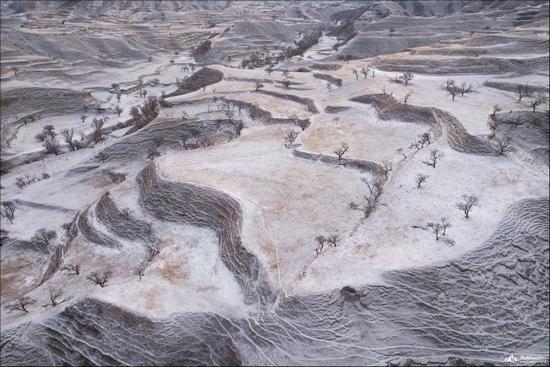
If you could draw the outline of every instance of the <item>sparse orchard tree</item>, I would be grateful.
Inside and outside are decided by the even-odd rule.
[[[459,90],[456,86],[452,85],[449,89],[448,87],[448,91],[452,98],[452,101],[454,101],[456,96],[459,92]]]
[[[123,111],[123,109],[119,106],[121,105],[117,105],[115,108],[115,113],[117,113],[117,116],[120,117],[120,116]]]
[[[383,176],[385,180],[387,180],[389,176],[389,173],[392,171],[393,167],[393,162],[389,160],[384,160],[382,163],[381,175]]]
[[[462,210],[464,213],[466,219],[468,219],[471,210],[474,206],[478,206],[479,202],[479,200],[476,196],[472,195],[463,195],[462,199],[464,200],[456,204],[456,208]]]
[[[0,216],[6,218],[12,224],[15,218],[16,204],[10,201],[6,201],[1,203],[0,210]]]
[[[51,287],[49,290],[49,299],[50,303],[43,305],[43,307],[55,307],[60,304],[68,301],[71,298],[63,298],[63,291],[61,290],[55,290]]]
[[[508,137],[504,137],[502,138],[497,138],[496,141],[496,146],[498,150],[499,155],[505,155],[505,153],[513,151],[513,148],[511,144],[511,139]]]
[[[67,271],[68,273],[68,275],[80,275],[80,265],[78,264],[67,264],[60,269],[63,271]]]
[[[285,69],[285,70],[282,71],[283,76],[286,78],[288,78],[289,74],[289,71]]]
[[[358,73],[356,69],[352,69],[352,71],[354,75],[356,80],[358,79]]]
[[[88,116],[84,114],[80,116],[80,117],[82,121],[82,123],[84,123]]]
[[[410,72],[404,72],[400,77],[399,75],[399,79],[407,85],[408,85],[408,82],[412,80],[414,77],[414,75]]]
[[[430,176],[425,175],[421,173],[416,176],[416,186],[419,190],[421,187],[422,183],[424,183],[427,179]]]
[[[326,238],[328,245],[334,247],[338,247],[340,239],[339,239],[338,235],[334,234],[330,235]]]
[[[43,146],[47,153],[52,154],[58,155],[61,152],[59,144],[56,138],[48,137],[44,140]]]
[[[92,136],[95,143],[99,143],[103,138],[103,134],[102,129],[105,123],[105,119],[100,119],[94,118],[92,122],[92,127],[93,129]]]
[[[361,67],[361,72],[363,75],[365,80],[366,78],[367,80],[368,74],[369,69],[364,67],[362,69]]]
[[[7,304],[6,308],[9,312],[18,311],[25,312],[23,313],[28,313],[29,311],[28,306],[35,304],[37,304],[35,300],[27,296],[21,296],[23,297],[19,297],[16,301],[11,304]]]
[[[437,162],[444,156],[443,152],[440,151],[436,149],[430,151],[430,154],[428,159],[422,162],[423,163],[430,166],[434,168],[436,168]]]
[[[408,92],[403,98],[403,101],[406,106],[407,104],[408,100],[412,94],[412,92]]]
[[[44,228],[40,228],[42,229],[37,230],[35,234],[31,238],[31,242],[39,245],[48,246],[51,242],[53,240],[57,237],[56,231],[52,230],[49,231]]]
[[[445,88],[448,90],[450,90],[453,86],[454,88],[456,84],[455,80],[451,79],[447,79],[445,83]]]
[[[260,81],[256,81],[255,84],[255,90],[256,92],[260,90],[260,89],[264,87],[264,84]]]
[[[334,151],[338,159],[338,163],[339,165],[343,165],[346,161],[346,160],[344,157],[344,156],[347,152],[349,149],[349,147],[347,143],[342,143],[340,147]]]
[[[440,238],[440,234],[443,228],[442,227],[441,223],[437,223],[429,222],[426,226],[430,229],[432,230],[435,235],[437,242]]]
[[[445,236],[446,234],[446,230],[451,227],[452,227],[452,225],[448,219],[449,218],[443,217],[442,216],[441,221],[442,235]]]
[[[73,151],[77,150],[73,141],[74,133],[74,129],[72,128],[70,129],[63,129],[61,132],[62,135],[66,143],[69,144],[71,150]]]
[[[516,89],[518,96],[518,102],[522,102],[521,101],[523,97],[528,97],[532,95],[532,89],[529,85],[523,84],[521,84],[517,86]]]
[[[329,94],[331,91],[332,86],[331,83],[326,83],[326,87],[327,87]]]
[[[99,272],[93,271],[95,272],[90,273],[86,278],[94,283],[98,285],[102,288],[105,287],[107,282],[110,278],[112,274],[111,272],[103,272],[101,275]]]
[[[495,119],[490,119],[487,123],[487,125],[489,129],[489,133],[488,137],[491,139],[494,138],[494,137],[496,133],[497,123]]]
[[[460,87],[460,90],[461,96],[465,96],[463,95],[470,92],[474,89],[473,88],[471,84],[469,84],[468,85],[464,82],[463,82]]]
[[[426,143],[427,145],[431,144],[431,136],[430,132],[425,132],[420,135],[419,136],[419,140],[423,148]]]
[[[532,108],[532,112],[535,112],[538,105],[545,104],[548,102],[548,98],[545,96],[541,94],[537,94],[535,97],[528,101],[528,105]]]
[[[287,89],[289,89],[290,83],[291,82],[287,79],[284,79],[282,82],[283,86]]]

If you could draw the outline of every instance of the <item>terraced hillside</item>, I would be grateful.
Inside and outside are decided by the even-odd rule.
[[[5,1],[1,2],[0,96],[1,139],[0,358],[5,365],[546,365],[549,353],[549,224],[548,1],[448,1],[153,1]]]

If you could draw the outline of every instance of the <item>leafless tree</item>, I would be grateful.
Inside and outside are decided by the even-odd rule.
[[[463,201],[459,202],[456,204],[456,208],[461,210],[465,213],[465,218],[467,219],[469,218],[469,214],[471,210],[474,206],[478,206],[479,200],[476,196],[472,195],[463,195]]]
[[[541,94],[537,94],[534,98],[528,101],[528,104],[531,108],[532,106],[532,111],[535,112],[538,105],[545,104],[548,102],[548,98],[545,96]]]
[[[33,299],[27,296],[22,296],[17,299],[14,303],[6,305],[6,309],[10,312],[17,311],[25,312],[23,313],[28,313],[29,311],[27,307],[36,303],[37,302]]]
[[[521,101],[523,97],[528,97],[532,95],[532,89],[529,85],[523,84],[521,84],[516,87],[516,88],[518,96],[518,102],[522,102]]]
[[[474,89],[473,88],[471,84],[469,84],[468,85],[464,82],[463,82],[460,87],[460,90],[461,96],[465,96],[463,95],[470,92]]]
[[[61,152],[60,147],[58,141],[54,138],[49,137],[44,140],[43,146],[45,149],[47,153],[58,155]]]
[[[419,173],[416,177],[416,184],[418,189],[420,189],[423,182],[424,183],[426,181],[429,176]]]
[[[335,234],[331,234],[326,238],[328,245],[334,247],[338,247],[339,245],[339,237]]]
[[[13,223],[15,216],[16,206],[14,202],[8,201],[6,201],[1,203],[0,210],[0,216],[5,218],[11,223]]]
[[[431,144],[431,136],[430,132],[425,132],[420,135],[419,136],[419,142],[420,142],[422,147],[427,144],[427,145]]]
[[[72,128],[70,129],[63,129],[61,132],[62,135],[66,143],[69,144],[70,148],[72,151],[76,150],[76,148],[74,142],[73,143],[74,129]]]
[[[96,284],[103,288],[104,287],[105,287],[107,282],[110,278],[111,276],[111,272],[103,272],[101,275],[99,272],[93,271],[95,272],[90,273],[86,278]]]
[[[340,147],[336,150],[334,152],[336,155],[338,159],[338,163],[339,165],[343,165],[344,164],[346,160],[344,157],[345,153],[346,154],[349,149],[349,147],[347,143],[342,143]]]
[[[428,159],[428,160],[422,162],[434,168],[436,168],[436,163],[437,165],[438,160],[444,156],[443,152],[440,151],[436,149],[430,151],[430,155]]]
[[[400,80],[406,84],[404,85],[408,85],[408,82],[414,78],[414,75],[410,72],[404,72],[400,77],[399,75],[399,80]]]
[[[511,139],[508,137],[504,137],[502,138],[497,138],[496,140],[496,144],[498,151],[499,155],[505,155],[505,153],[513,151],[513,148],[511,144]]]
[[[55,307],[60,304],[66,302],[70,299],[69,297],[65,298],[63,298],[63,291],[61,290],[55,290],[51,287],[49,290],[49,297],[50,303],[43,305],[43,307]]]
[[[456,86],[456,84],[455,80],[451,79],[447,79],[445,83],[446,83],[445,88],[448,90],[452,89],[451,88]]]
[[[116,96],[118,104],[119,102],[120,104],[121,97],[121,93],[119,92],[117,92]]]
[[[362,69],[361,67],[361,72],[363,75],[365,80],[366,78],[367,80],[369,69],[364,67]]]
[[[317,255],[322,254],[323,252],[324,246],[327,241],[325,237],[321,235],[320,235],[315,238],[315,239],[317,243],[317,246],[315,250]]]
[[[452,225],[446,217],[442,217],[441,220],[442,235],[445,236],[446,234],[446,230],[451,227],[452,227]]]
[[[375,70],[372,70],[372,76],[374,79],[375,75]]]
[[[407,104],[408,100],[412,94],[412,92],[408,92],[403,98],[403,101],[406,106]]]
[[[56,137],[56,134],[55,129],[53,125],[45,125],[43,128],[43,134],[45,138],[49,137],[54,138]]]
[[[84,114],[80,116],[80,117],[82,121],[82,123],[84,123],[88,116]]]
[[[258,91],[265,86],[264,85],[261,81],[256,81],[255,84],[255,91]]]
[[[364,201],[361,205],[353,202],[349,204],[349,208],[354,210],[358,210],[362,212],[366,218],[375,210],[378,204],[379,197],[380,197],[383,191],[383,187],[384,181],[381,176],[377,176],[371,181],[364,179],[361,180],[366,184],[369,191],[369,195],[364,195]]]
[[[428,224],[427,222],[427,227],[432,230],[436,237],[436,241],[440,239],[440,233],[442,230],[443,229],[441,223],[437,223],[429,222]]]
[[[285,70],[282,71],[283,76],[286,78],[288,78],[289,74],[289,71],[285,69]]]
[[[459,90],[456,86],[452,85],[448,90],[449,94],[452,96],[452,101],[454,101],[456,96],[459,92]]]
[[[115,113],[117,113],[117,116],[120,117],[120,116],[123,111],[123,109],[119,106],[121,105],[117,105],[115,108]]]
[[[41,245],[46,246],[48,246],[57,236],[56,232],[53,230],[48,231],[44,228],[40,228],[42,229],[37,230],[35,234],[31,238],[31,242]]]
[[[68,275],[80,275],[80,265],[78,264],[67,264],[60,269],[63,271],[67,271],[68,273]]]
[[[289,89],[290,83],[291,82],[287,79],[284,79],[282,82],[283,86],[287,89]]]
[[[326,86],[329,93],[331,92],[332,87],[331,83],[326,83]]]
[[[292,130],[288,132],[284,139],[284,146],[287,148],[291,147],[295,141],[298,136],[298,132]]]
[[[358,79],[358,73],[356,69],[352,69],[352,71],[354,75],[356,80]]]
[[[92,127],[93,129],[92,136],[95,143],[99,143],[103,138],[103,134],[102,129],[105,123],[105,120],[100,118],[101,119],[94,118],[92,122]]]

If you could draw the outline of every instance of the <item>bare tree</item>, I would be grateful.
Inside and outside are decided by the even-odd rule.
[[[449,94],[452,96],[452,101],[454,101],[456,96],[459,92],[459,90],[456,86],[452,85],[448,90]]]
[[[255,90],[256,92],[260,90],[260,89],[264,87],[264,84],[260,81],[256,81],[255,84]]]
[[[14,202],[8,201],[6,201],[1,203],[0,212],[0,216],[5,218],[11,223],[13,223],[15,216],[16,206]]]
[[[461,96],[465,96],[463,95],[470,92],[474,89],[473,88],[471,84],[469,84],[468,85],[464,82],[463,82],[460,87],[460,90]]]
[[[347,152],[349,149],[349,147],[347,143],[342,143],[340,147],[336,150],[334,152],[337,156],[339,165],[343,165],[344,164],[346,160],[344,157],[344,156]]]
[[[76,150],[76,147],[73,141],[74,131],[74,129],[72,128],[70,129],[63,129],[61,132],[62,135],[66,143],[69,144],[71,150],[74,151]]]
[[[452,89],[451,88],[456,86],[456,84],[455,80],[451,79],[447,79],[445,83],[446,83],[445,88],[448,90]]]
[[[400,80],[406,84],[404,85],[408,85],[408,82],[412,80],[414,77],[414,75],[410,72],[404,72],[400,77],[399,75],[399,80]]]
[[[518,96],[518,102],[522,102],[521,101],[523,97],[528,97],[532,95],[532,89],[529,85],[523,84],[521,84],[516,87],[516,88]]]
[[[0,151],[4,151],[10,148],[11,146],[10,142],[14,135],[14,130],[10,124],[8,122],[2,121],[0,127]]]
[[[286,78],[288,78],[289,74],[289,71],[285,69],[285,70],[282,71],[283,76]]]
[[[463,195],[463,201],[456,204],[456,208],[461,210],[465,213],[465,218],[468,219],[469,218],[469,214],[471,210],[474,206],[478,206],[479,200],[476,196],[470,195]]]
[[[96,284],[103,288],[104,287],[105,287],[108,280],[109,280],[111,276],[111,272],[104,272],[101,274],[98,272],[93,271],[95,272],[90,273],[86,278]]]
[[[420,189],[423,182],[424,183],[426,181],[429,176],[419,173],[416,177],[416,184],[418,189]]]
[[[288,132],[284,139],[284,146],[287,148],[291,147],[295,141],[298,136],[298,132],[292,130]]]
[[[325,237],[321,235],[320,235],[315,238],[315,239],[317,243],[317,246],[315,250],[317,255],[322,254],[323,252],[324,246],[327,241]]]
[[[328,245],[334,247],[338,247],[339,245],[339,237],[335,234],[331,234],[326,238]]]
[[[82,121],[82,123],[84,123],[88,116],[84,114],[80,116],[80,117]]]
[[[365,80],[366,78],[367,80],[369,69],[364,67],[362,69],[361,67],[361,72],[363,75]]]
[[[95,143],[99,143],[103,138],[103,134],[102,129],[105,123],[105,119],[100,119],[94,118],[92,122],[92,127],[93,129],[92,136]]]
[[[358,79],[358,73],[356,69],[352,69],[352,71],[354,75],[356,80]]]
[[[10,312],[16,311],[20,311],[26,313],[30,312],[29,311],[27,307],[36,303],[37,302],[33,299],[27,296],[23,296],[18,298],[15,302],[6,306],[6,309]]]
[[[282,82],[283,86],[287,89],[289,89],[290,83],[291,82],[287,79],[284,79]]]
[[[408,100],[412,94],[412,92],[408,92],[403,98],[403,101],[406,106],[407,104]]]
[[[498,151],[499,155],[505,155],[505,153],[513,151],[513,148],[511,144],[511,140],[508,136],[503,138],[497,138],[496,140],[496,144]]]
[[[31,238],[31,242],[45,246],[48,246],[51,242],[53,240],[57,237],[56,231],[52,230],[49,231],[44,228],[40,228],[42,229],[37,230],[35,234]]]
[[[80,275],[80,265],[78,264],[67,264],[60,269],[63,271],[67,271],[68,273],[68,275]]]
[[[532,106],[532,111],[535,112],[538,105],[545,104],[548,102],[548,98],[545,96],[541,94],[537,94],[534,98],[528,101],[528,104],[531,108]]]
[[[497,124],[496,120],[492,118],[487,123],[489,130],[490,131],[488,136],[490,139],[494,138],[494,137],[496,133]]]
[[[66,302],[70,299],[69,297],[65,298],[63,298],[63,291],[61,290],[55,290],[51,288],[49,290],[49,297],[50,303],[43,305],[43,307],[55,307],[60,304]]]
[[[438,160],[444,156],[443,152],[440,151],[436,149],[430,151],[430,155],[428,159],[428,160],[422,162],[434,168],[436,168],[436,163],[437,165]]]
[[[442,235],[445,236],[446,234],[446,230],[451,227],[452,227],[452,225],[446,217],[442,217],[441,220]]]
[[[61,152],[60,147],[58,141],[54,138],[49,137],[44,140],[43,146],[48,154],[53,154],[57,155]]]
[[[441,223],[437,223],[429,222],[428,224],[427,222],[427,227],[432,230],[436,237],[436,241],[440,239],[440,233],[442,230],[443,229]]]
[[[429,131],[427,132],[425,132],[420,135],[419,136],[419,141],[420,143],[423,148],[426,143],[427,145],[431,144],[431,135]]]
[[[115,113],[117,113],[117,116],[120,117],[120,116],[123,111],[123,109],[119,106],[121,105],[117,105],[115,108]]]
[[[362,212],[366,219],[377,207],[379,198],[383,191],[383,185],[384,181],[379,175],[372,181],[365,179],[361,180],[366,184],[369,191],[369,195],[364,195],[364,201],[361,205],[353,202],[349,204],[349,208],[353,210],[358,210]]]

